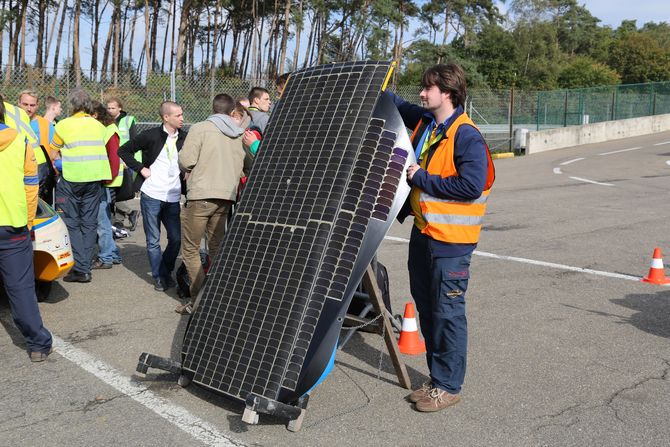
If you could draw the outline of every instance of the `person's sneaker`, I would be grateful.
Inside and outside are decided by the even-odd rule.
[[[162,279],[160,278],[155,278],[154,283],[154,289],[157,291],[163,292],[167,289],[166,288]]]
[[[423,383],[419,389],[413,391],[408,397],[409,401],[413,403],[417,402],[428,395],[432,387],[431,381],[428,381]]]
[[[93,269],[111,269],[112,267],[112,263],[106,263],[99,259],[95,260],[97,261],[94,261],[91,267]]]
[[[432,388],[426,396],[416,402],[415,405],[416,410],[422,412],[434,412],[439,411],[456,404],[461,401],[460,395],[456,394],[451,394],[444,390],[437,388]]]
[[[114,259],[113,261],[113,265],[118,265],[122,264],[122,259]]]
[[[130,225],[128,229],[131,231],[135,231],[137,225],[139,213],[137,210],[133,210],[128,216],[128,218]]]
[[[50,348],[48,352],[44,353],[45,352],[30,352],[30,358],[31,362],[35,363],[44,362],[53,351],[53,348]]]
[[[193,307],[191,302],[189,302],[185,304],[179,305],[175,308],[175,312],[176,312],[182,315],[188,315],[192,314],[193,310]]]
[[[75,282],[86,283],[91,282],[92,277],[90,273],[83,273],[74,271],[70,271],[63,279],[63,281],[68,282]]]

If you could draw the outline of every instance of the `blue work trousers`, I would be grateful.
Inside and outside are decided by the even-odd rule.
[[[140,205],[143,221],[143,226],[146,237],[147,252],[154,279],[169,277],[174,269],[177,257],[180,251],[181,239],[180,202],[167,202],[155,199],[142,192],[140,199]],[[162,222],[167,234],[168,243],[165,251],[161,254],[160,239],[160,226]]]
[[[421,331],[426,343],[426,356],[432,385],[453,394],[459,393],[465,378],[467,354],[467,322],[465,310],[465,295],[468,284],[471,254],[450,258],[433,256],[431,248],[431,238],[420,233],[417,228],[413,227],[409,248],[408,263],[411,293],[417,307]]]
[[[36,297],[33,261],[33,250],[30,233],[26,227],[16,228],[5,226],[0,226],[0,276],[9,300],[12,318],[16,326],[25,338],[29,351],[49,353],[52,343],[52,337],[50,333],[43,325]]]
[[[87,274],[91,272],[91,266],[96,244],[99,208],[102,197],[102,187],[100,182],[70,182],[61,177],[58,182],[56,188],[56,208],[67,227],[72,247],[75,264],[73,270],[80,273]]]
[[[99,205],[97,230],[98,240],[98,257],[100,261],[106,264],[110,264],[114,263],[119,264],[122,260],[119,249],[113,238],[111,218],[111,196],[109,188],[103,187],[102,198]]]

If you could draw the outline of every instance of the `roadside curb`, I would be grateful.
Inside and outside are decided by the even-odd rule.
[[[491,155],[492,159],[497,159],[512,158],[515,156],[513,152],[505,152],[501,153],[492,153]]]

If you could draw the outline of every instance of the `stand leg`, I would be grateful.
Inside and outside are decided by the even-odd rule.
[[[370,296],[370,300],[375,309],[375,311],[384,316],[381,318],[384,329],[384,336],[385,342],[399,381],[400,385],[407,389],[411,389],[411,382],[404,363],[400,357],[400,353],[395,339],[393,335],[393,327],[389,320],[388,314],[384,305],[381,292],[376,282],[376,276],[371,266],[368,266],[363,278],[363,282],[366,290]]]

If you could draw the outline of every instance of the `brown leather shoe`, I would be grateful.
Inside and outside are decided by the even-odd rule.
[[[415,403],[422,399],[422,398],[427,397],[431,389],[432,389],[432,385],[430,381],[428,381],[423,383],[419,389],[413,391],[408,397],[410,402]]]
[[[461,401],[460,395],[456,394],[451,394],[444,390],[437,388],[432,388],[429,392],[427,396],[417,401],[415,405],[417,411],[424,412],[434,412],[439,411],[456,404]]]
[[[46,358],[53,352],[53,348],[50,348],[48,352],[47,353],[41,352],[30,352],[30,358],[31,362],[36,363],[43,362],[48,359]]]

